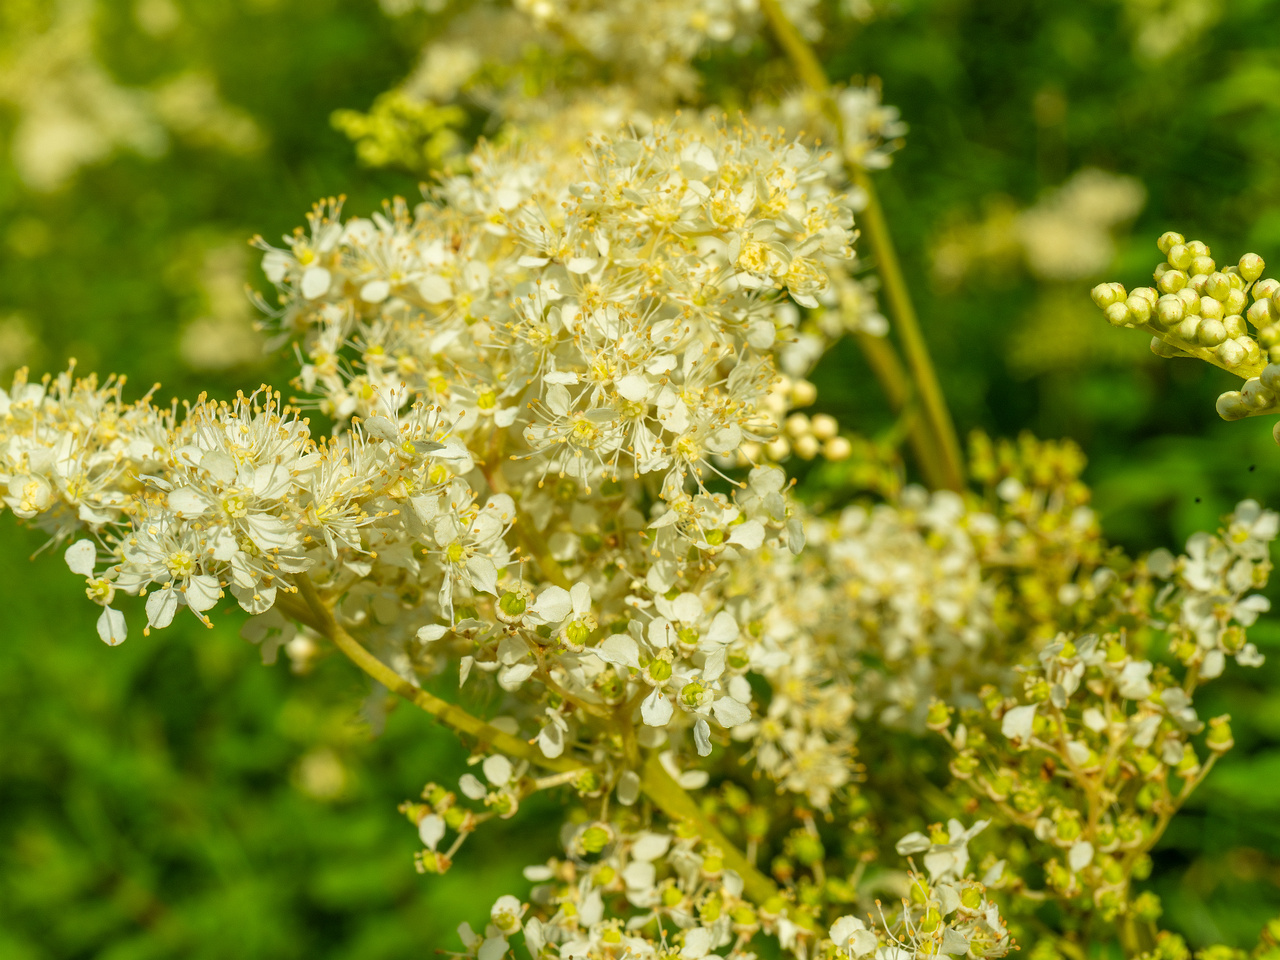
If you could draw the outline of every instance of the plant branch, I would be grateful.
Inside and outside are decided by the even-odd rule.
[[[928,350],[876,191],[865,169],[845,151],[844,125],[824,70],[811,46],[796,30],[776,0],[761,0],[761,8],[778,42],[791,61],[799,79],[820,98],[824,112],[834,127],[851,181],[866,194],[866,205],[860,215],[859,225],[870,246],[883,284],[884,294],[920,399],[923,417],[917,433],[929,432],[934,447],[921,457],[927,442],[923,437],[913,437],[913,446],[930,486],[962,490],[964,482],[964,468],[956,432]],[[877,361],[869,356],[874,370]]]
[[[459,707],[411,684],[370,652],[337,622],[305,572],[294,577],[302,603],[290,595],[284,595],[277,601],[289,615],[305,623],[333,642],[338,649],[370,677],[459,733],[471,736],[511,757],[520,758],[550,770],[565,772],[583,769],[585,765],[571,757],[546,758],[538,748],[475,717]]]
[[[459,733],[474,737],[509,756],[528,760],[533,764],[556,772],[570,774],[585,768],[584,764],[570,757],[547,758],[538,748],[471,715],[461,708],[414,686],[377,658],[340,625],[306,573],[295,575],[297,594],[278,594],[277,604],[286,615],[306,624],[330,640],[357,666],[373,679]],[[644,763],[641,775],[641,791],[672,820],[689,822],[704,841],[719,848],[726,867],[734,870],[743,878],[745,893],[758,904],[763,904],[778,893],[775,885],[746,858],[703,813],[689,794],[674,781],[662,765],[656,752],[651,752]]]
[[[687,821],[695,827],[700,837],[706,842],[719,848],[726,867],[735,871],[743,878],[745,894],[758,905],[762,905],[777,894],[777,889],[773,882],[750,862],[709,820],[690,796],[667,772],[663,766],[657,752],[653,751],[647,757],[642,771],[641,788],[644,794],[671,819]]]

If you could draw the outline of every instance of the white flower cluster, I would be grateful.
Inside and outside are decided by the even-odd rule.
[[[750,42],[760,31],[764,21],[758,3],[748,0],[585,0],[514,0],[514,5],[540,26],[589,53],[597,61],[628,78],[647,78],[660,90],[665,89],[684,99],[697,90],[699,80],[692,61],[709,46]],[[789,19],[811,38],[823,32],[814,14],[815,0],[782,0],[781,5]]]
[[[95,536],[70,545],[65,558],[103,608],[98,632],[115,644],[128,632],[115,595],[145,595],[148,627],[165,627],[184,605],[203,619],[226,590],[267,626],[285,627],[275,603],[305,572],[340,618],[411,681],[456,659],[462,682],[477,671],[513,694],[528,683],[544,688],[520,707],[546,758],[609,737],[616,722],[636,716],[644,747],[658,747],[670,731],[689,730],[699,755],[710,753],[712,730],[741,726],[751,718],[749,672],[785,656],[750,637],[747,600],[724,593],[722,567],[760,550],[799,552],[804,537],[778,468],[759,466],[728,495],[713,490],[716,464],[776,431],[767,402],[776,377],[773,351],[795,318],[827,294],[829,272],[851,256],[850,212],[810,150],[745,128],[708,137],[661,131],[641,139],[601,139],[584,161],[488,151],[476,155],[474,177],[452,179],[412,214],[402,204],[371,220],[340,221],[322,211],[282,249],[267,249],[263,266],[280,289],[279,325],[302,336],[302,383],[339,422],[333,437],[320,439],[268,389],[229,405],[202,401],[185,412],[123,402],[119,382],[18,380],[0,400],[7,505],[62,538],[84,528]]]
[[[538,884],[531,893],[532,908],[509,894],[496,900],[483,934],[474,933],[466,923],[459,929],[468,957],[493,960],[506,956],[512,941],[518,934],[530,956],[582,960],[610,960],[622,956],[643,960],[749,960],[757,955],[747,945],[762,930],[794,945],[798,929],[786,916],[763,913],[743,896],[743,881],[734,871],[725,869],[717,851],[694,839],[653,831],[620,834],[609,824],[589,823],[567,832],[568,858],[525,869],[526,878]]]
[[[871,956],[878,960],[909,960],[916,957],[946,955],[982,960],[1006,956],[1015,946],[996,904],[986,898],[987,887],[1000,881],[1005,861],[998,861],[985,871],[981,881],[968,871],[968,842],[990,823],[984,819],[967,828],[953,818],[945,828],[934,827],[929,837],[917,832],[902,838],[895,847],[900,856],[922,855],[928,878],[913,872],[910,877],[910,896],[902,901],[902,910],[895,924],[874,932],[859,919],[848,915],[835,920],[829,934],[838,956],[850,960]]]
[[[536,883],[528,903],[508,894],[497,898],[482,933],[463,923],[459,930],[468,957],[490,960],[506,957],[517,942],[533,957],[591,960],[631,957],[642,960],[753,960],[760,933],[774,940],[789,956],[889,960],[943,954],[985,959],[1003,957],[1014,945],[995,904],[985,898],[987,887],[1003,875],[1004,861],[995,862],[980,882],[968,870],[967,842],[988,824],[984,820],[967,829],[953,819],[946,830],[936,826],[932,837],[912,833],[897,844],[902,857],[923,852],[929,876],[910,873],[911,895],[893,922],[871,927],[851,915],[837,918],[825,939],[781,897],[761,905],[744,898],[742,878],[722,865],[719,852],[696,839],[647,830],[619,834],[608,824],[588,823],[565,831],[568,858],[525,869],[525,876]]]
[[[1185,555],[1175,559],[1168,550],[1156,550],[1146,558],[1148,570],[1159,579],[1169,581],[1155,603],[1157,609],[1165,611],[1190,642],[1175,651],[1187,666],[1196,666],[1201,677],[1209,680],[1222,674],[1227,656],[1244,666],[1260,667],[1264,658],[1255,645],[1246,641],[1242,627],[1252,626],[1260,614],[1270,610],[1270,601],[1260,593],[1250,592],[1265,586],[1271,569],[1270,544],[1280,532],[1280,513],[1262,509],[1256,501],[1248,500],[1238,504],[1220,535],[1199,531],[1188,540]]]

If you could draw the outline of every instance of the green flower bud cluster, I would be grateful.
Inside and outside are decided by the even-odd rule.
[[[1220,270],[1207,245],[1199,241],[1186,241],[1181,234],[1170,232],[1161,236],[1157,245],[1166,258],[1154,271],[1155,286],[1126,290],[1122,283],[1102,283],[1092,290],[1093,299],[1113,325],[1139,328],[1152,333],[1152,351],[1163,357],[1195,356],[1245,378],[1241,389],[1223,392],[1217,400],[1218,415],[1228,420],[1280,412],[1280,281],[1262,277],[1266,264],[1258,254],[1247,253],[1234,265]],[[1276,437],[1280,443],[1280,423]]]
[[[1153,334],[1152,350],[1162,356],[1196,356],[1245,377],[1256,376],[1265,364],[1264,349],[1275,341],[1270,336],[1273,319],[1268,305],[1258,311],[1248,308],[1251,289],[1256,302],[1265,298],[1267,304],[1275,284],[1266,282],[1253,289],[1266,266],[1256,254],[1247,254],[1235,265],[1219,270],[1206,245],[1199,241],[1186,241],[1180,234],[1169,232],[1160,237],[1158,247],[1167,259],[1154,270],[1155,287],[1142,287],[1129,291],[1117,283],[1104,283],[1093,288],[1092,297],[1112,325],[1145,329]],[[1249,334],[1245,314],[1259,333],[1258,340]]]

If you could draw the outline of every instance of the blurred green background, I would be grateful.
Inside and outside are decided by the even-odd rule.
[[[879,182],[960,429],[1075,437],[1091,457],[1088,474],[1108,536],[1134,550],[1179,543],[1248,495],[1280,508],[1280,457],[1266,420],[1220,423],[1212,403],[1230,378],[1200,363],[1157,361],[1138,334],[1108,328],[1087,298],[1098,279],[1145,283],[1165,228],[1206,240],[1224,262],[1250,249],[1280,264],[1280,64],[1273,0],[904,0],[821,50],[834,78],[876,75],[912,130]],[[416,837],[394,808],[439,768],[462,770],[463,753],[423,716],[395,709],[384,720],[359,712],[368,685],[342,663],[325,661],[304,678],[238,638],[234,614],[209,632],[190,621],[111,650],[95,639],[92,609],[55,556],[28,561],[42,539],[6,521],[0,540],[0,958],[390,958],[457,946],[452,931],[462,918],[478,922],[495,894],[514,887],[521,864],[545,858],[555,844],[536,807],[479,834],[447,878],[421,878],[411,869]],[[71,355],[86,369],[127,373],[139,387],[160,380],[165,398],[285,382],[287,367],[262,355],[243,284],[261,282],[245,239],[289,231],[317,198],[345,193],[349,211],[367,212],[385,196],[417,194],[413,176],[359,167],[351,144],[328,123],[335,108],[363,109],[410,70],[433,19],[419,10],[393,18],[369,0],[0,0],[0,369],[58,370]],[[1166,923],[1194,943],[1249,944],[1280,904],[1280,626],[1264,619],[1252,636],[1272,659],[1260,672],[1229,671],[1201,713],[1232,712],[1238,745],[1162,843],[1154,885],[1166,900]],[[823,362],[819,407],[872,434],[891,422],[853,346],[843,343]]]

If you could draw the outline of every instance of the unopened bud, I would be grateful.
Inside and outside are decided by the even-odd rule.
[[[1119,302],[1115,302],[1105,308],[1105,315],[1108,322],[1115,326],[1129,326],[1133,321],[1129,308],[1125,303]]]
[[[1176,244],[1165,252],[1167,259],[1171,266],[1179,270],[1184,271],[1189,267],[1194,257],[1194,255],[1188,247],[1184,244]]]
[[[1099,308],[1104,309],[1115,303],[1123,300],[1127,295],[1125,288],[1120,283],[1103,283],[1094,287],[1091,292],[1092,299]]]
[[[838,423],[834,418],[827,414],[816,414],[811,421],[811,430],[815,437],[821,440],[828,440],[835,436],[838,432]]]
[[[826,459],[833,461],[841,461],[847,459],[852,453],[852,444],[847,438],[836,436],[827,441],[823,448],[823,454]]]
[[[1173,231],[1167,231],[1160,236],[1157,241],[1159,251],[1167,256],[1175,246],[1183,245],[1185,241],[1183,235]]]
[[[1218,301],[1225,301],[1232,289],[1229,279],[1222,272],[1212,272],[1206,281],[1204,293]]]
[[[1175,293],[1187,286],[1188,279],[1187,274],[1179,270],[1169,269],[1161,274],[1157,279],[1157,288],[1164,293]]]
[[[1265,261],[1258,254],[1247,253],[1239,259],[1238,268],[1241,276],[1247,281],[1252,282],[1257,280],[1262,274],[1265,269]]]
[[[1216,753],[1224,753],[1231,749],[1234,744],[1233,736],[1229,723],[1230,715],[1223,715],[1209,720],[1209,729],[1206,741],[1208,748]]]
[[[1227,367],[1237,367],[1247,359],[1247,350],[1236,340],[1226,340],[1217,347],[1215,352],[1219,360]]]
[[[1169,294],[1161,297],[1157,303],[1154,319],[1161,327],[1167,329],[1177,324],[1184,318],[1186,310],[1184,302],[1175,295]]]
[[[1215,347],[1224,342],[1227,338],[1226,328],[1222,321],[1214,319],[1209,319],[1200,322],[1197,332],[1197,341],[1202,345],[1208,347]]]

